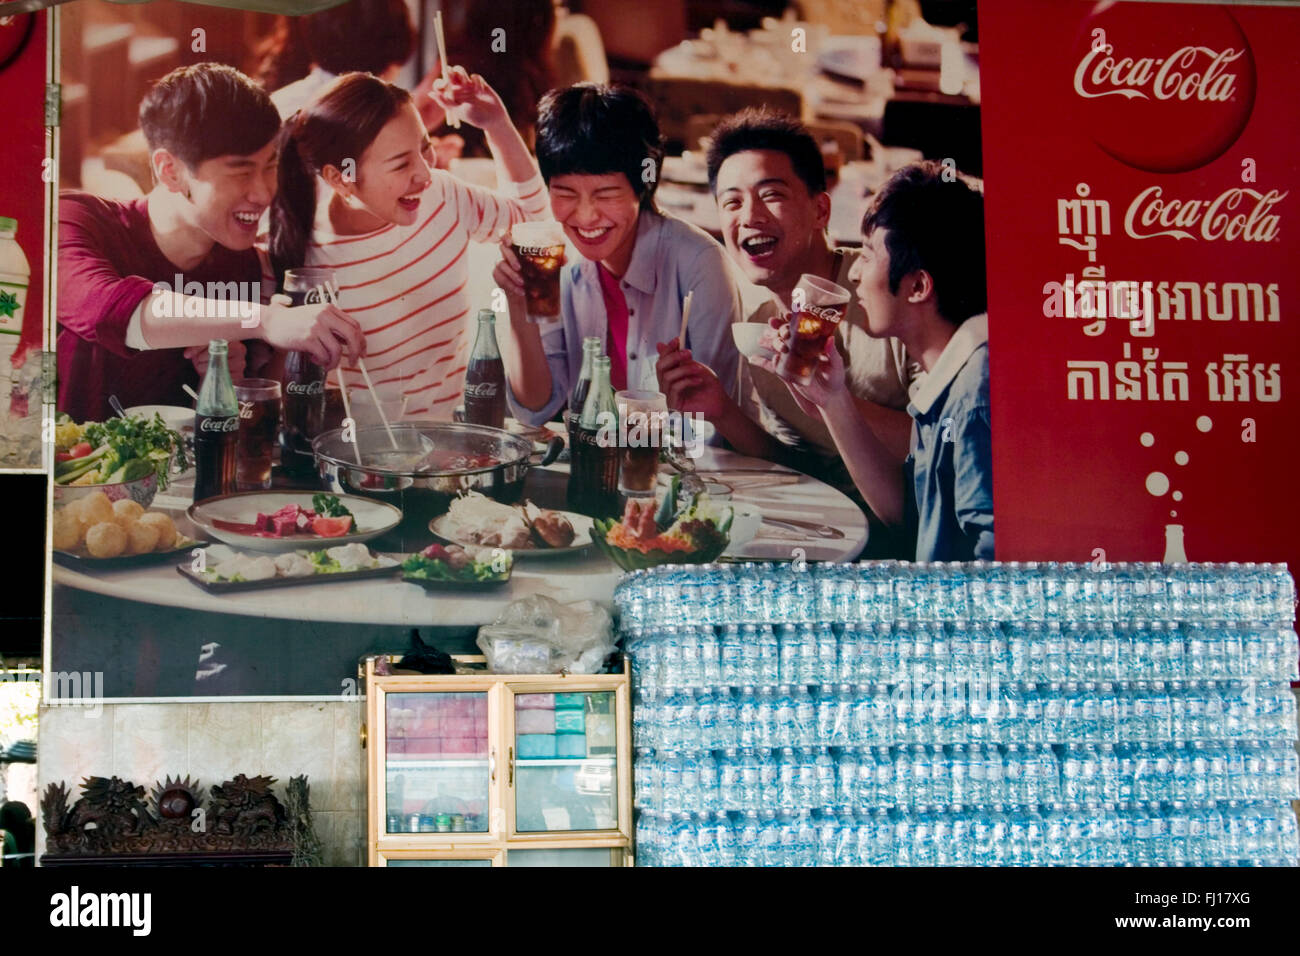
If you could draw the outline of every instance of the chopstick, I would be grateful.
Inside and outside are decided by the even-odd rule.
[[[392,445],[395,450],[399,448],[393,431],[370,377],[363,358],[358,357],[358,365]],[[338,307],[338,292],[330,283],[326,282],[321,286],[332,304]],[[342,385],[341,369],[340,365],[340,382]]]
[[[442,10],[434,12],[434,26],[441,69],[442,79],[450,83],[449,69],[442,18]],[[447,125],[454,129],[460,128],[460,121],[449,110],[445,113]]]
[[[346,419],[352,419],[352,414],[350,408],[350,403],[342,366],[338,366],[338,377],[345,414]],[[359,451],[359,444],[355,439],[355,426],[354,429],[354,438],[353,445],[355,458],[358,465],[362,464],[361,457]]]
[[[684,337],[686,333],[693,297],[693,289],[687,292],[683,304],[683,308],[681,325],[678,339],[679,345],[679,349],[685,349],[685,343]]]

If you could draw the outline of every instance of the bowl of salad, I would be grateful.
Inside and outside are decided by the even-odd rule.
[[[173,461],[183,469],[188,463],[181,436],[165,424],[160,416],[115,418],[102,422],[74,423],[66,413],[60,413],[55,422],[54,498],[57,503],[66,504],[100,490],[112,501],[131,499],[148,509],[157,492],[167,488]]]
[[[706,564],[716,561],[729,545],[733,511],[731,507],[718,505],[704,492],[684,499],[680,496],[677,476],[663,499],[629,499],[622,520],[598,519],[593,523],[591,534],[593,544],[623,570],[634,571],[666,564]]]

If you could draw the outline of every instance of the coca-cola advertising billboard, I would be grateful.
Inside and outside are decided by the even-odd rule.
[[[1300,66],[1300,9],[1277,6],[994,0],[980,5],[997,544],[998,559],[1268,561],[1300,560],[1300,526],[1295,505],[1297,362],[1295,263],[1300,259],[1300,100],[1294,89]]]

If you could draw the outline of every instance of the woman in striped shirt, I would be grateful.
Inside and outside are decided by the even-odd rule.
[[[492,242],[508,234],[511,224],[547,214],[547,193],[533,160],[495,92],[481,78],[454,67],[449,80],[435,83],[431,95],[441,107],[484,131],[513,197],[470,185],[434,168],[427,131],[407,91],[364,73],[342,75],[286,123],[280,162],[279,190],[272,209],[270,257],[278,287],[285,271],[302,265],[334,269],[342,308],[359,323],[366,339],[366,365],[380,399],[392,417],[450,419],[463,390],[470,339],[467,251],[469,241]],[[340,366],[350,388],[361,381],[359,368],[347,359]]]

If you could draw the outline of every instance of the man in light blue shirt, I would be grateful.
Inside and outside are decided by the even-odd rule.
[[[983,203],[980,189],[935,162],[921,162],[902,168],[883,186],[863,220],[864,250],[850,273],[872,337],[896,336],[927,373],[906,409],[914,420],[910,454],[901,470],[854,407],[839,351],[831,345],[810,385],[787,384],[806,412],[819,412],[863,497],[884,523],[916,530],[916,561],[993,560],[994,542]],[[785,351],[786,329],[780,329],[777,351]],[[776,366],[767,359],[750,359],[773,371]]]
[[[658,344],[676,344],[686,294],[694,293],[685,343],[693,353],[716,370],[725,382],[736,383],[739,358],[731,334],[731,324],[739,317],[742,303],[722,246],[700,229],[656,210],[653,199],[663,155],[662,140],[649,102],[632,89],[581,84],[547,94],[540,103],[537,136],[538,165],[548,185],[553,213],[580,259],[561,268],[561,321],[541,324],[526,319],[519,263],[507,242],[493,276],[507,295],[511,320],[505,331],[514,348],[503,348],[511,413],[521,421],[538,424],[555,418],[565,407],[581,367],[583,337],[600,337],[611,360],[611,379],[615,389],[657,389]]]

